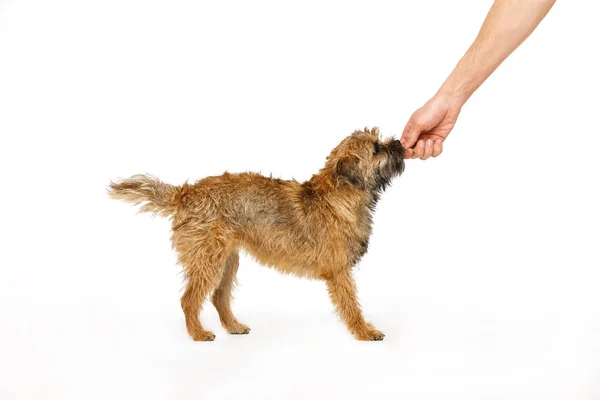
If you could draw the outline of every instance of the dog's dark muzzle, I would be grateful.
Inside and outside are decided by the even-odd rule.
[[[398,157],[404,158],[404,149],[400,141],[398,140],[392,140],[389,145],[390,151],[395,154],[392,154]]]
[[[404,167],[404,148],[399,140],[392,140],[388,145],[388,153],[390,161],[397,165],[395,169]]]
[[[404,166],[404,160],[405,152],[403,147],[399,140],[394,140],[389,143],[388,148],[389,163],[390,163],[394,172],[398,173],[402,173]]]

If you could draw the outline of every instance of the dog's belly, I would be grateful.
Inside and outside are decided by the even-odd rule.
[[[298,276],[312,279],[321,277],[324,273],[340,264],[339,260],[342,256],[332,254],[331,249],[326,249],[314,244],[308,242],[289,244],[291,243],[279,243],[275,240],[264,241],[252,240],[245,240],[242,245],[245,251],[256,259],[261,264],[278,270],[281,272],[292,274]]]

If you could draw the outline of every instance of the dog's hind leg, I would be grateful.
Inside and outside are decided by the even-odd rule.
[[[250,331],[249,327],[237,321],[231,310],[232,291],[236,283],[236,274],[238,270],[239,262],[239,256],[237,250],[230,253],[226,260],[222,277],[218,287],[215,290],[212,296],[212,301],[219,314],[220,320],[224,328],[231,334],[246,334]]]
[[[354,335],[356,339],[361,340],[373,341],[382,340],[385,335],[381,332],[377,330],[369,323],[365,322],[357,297],[357,292],[355,282],[350,271],[342,271],[322,277],[325,279],[330,297],[335,306],[337,312],[348,328]]]
[[[179,262],[183,265],[187,283],[185,291],[181,299],[181,303],[185,316],[187,330],[195,341],[212,341],[216,337],[213,333],[204,329],[200,321],[199,316],[203,303],[208,296],[217,286],[221,280],[223,273],[225,260],[228,253],[227,240],[214,236],[198,239],[191,243],[174,242],[176,249],[180,251]]]

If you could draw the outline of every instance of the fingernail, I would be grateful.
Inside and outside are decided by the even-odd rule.
[[[432,139],[428,139],[427,142],[427,146],[431,147],[433,145],[433,141]]]

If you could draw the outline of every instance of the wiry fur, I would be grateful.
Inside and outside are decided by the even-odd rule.
[[[358,340],[380,340],[385,336],[364,320],[356,295],[356,287],[350,270],[367,251],[374,209],[380,194],[394,177],[402,173],[404,166],[404,152],[398,140],[380,141],[377,128],[371,130],[357,131],[342,141],[328,156],[325,166],[307,182],[269,178],[251,172],[208,177],[191,185],[173,186],[147,175],[137,175],[110,185],[109,192],[111,197],[142,205],[141,210],[172,218],[172,242],[188,283],[181,301],[188,331],[195,340],[213,340],[215,335],[204,329],[198,316],[204,301],[210,294],[224,327],[231,333],[249,333],[249,328],[238,321],[231,312],[230,301],[239,261],[238,253],[242,248],[255,257],[260,263],[297,276],[324,280],[337,312]]]
[[[164,183],[157,178],[150,175],[134,175],[128,179],[115,183],[111,182],[110,187],[110,196],[115,199],[120,199],[132,203],[136,205],[144,203],[140,208],[139,212],[148,212],[166,217],[176,212],[179,201],[179,197],[182,188]]]

